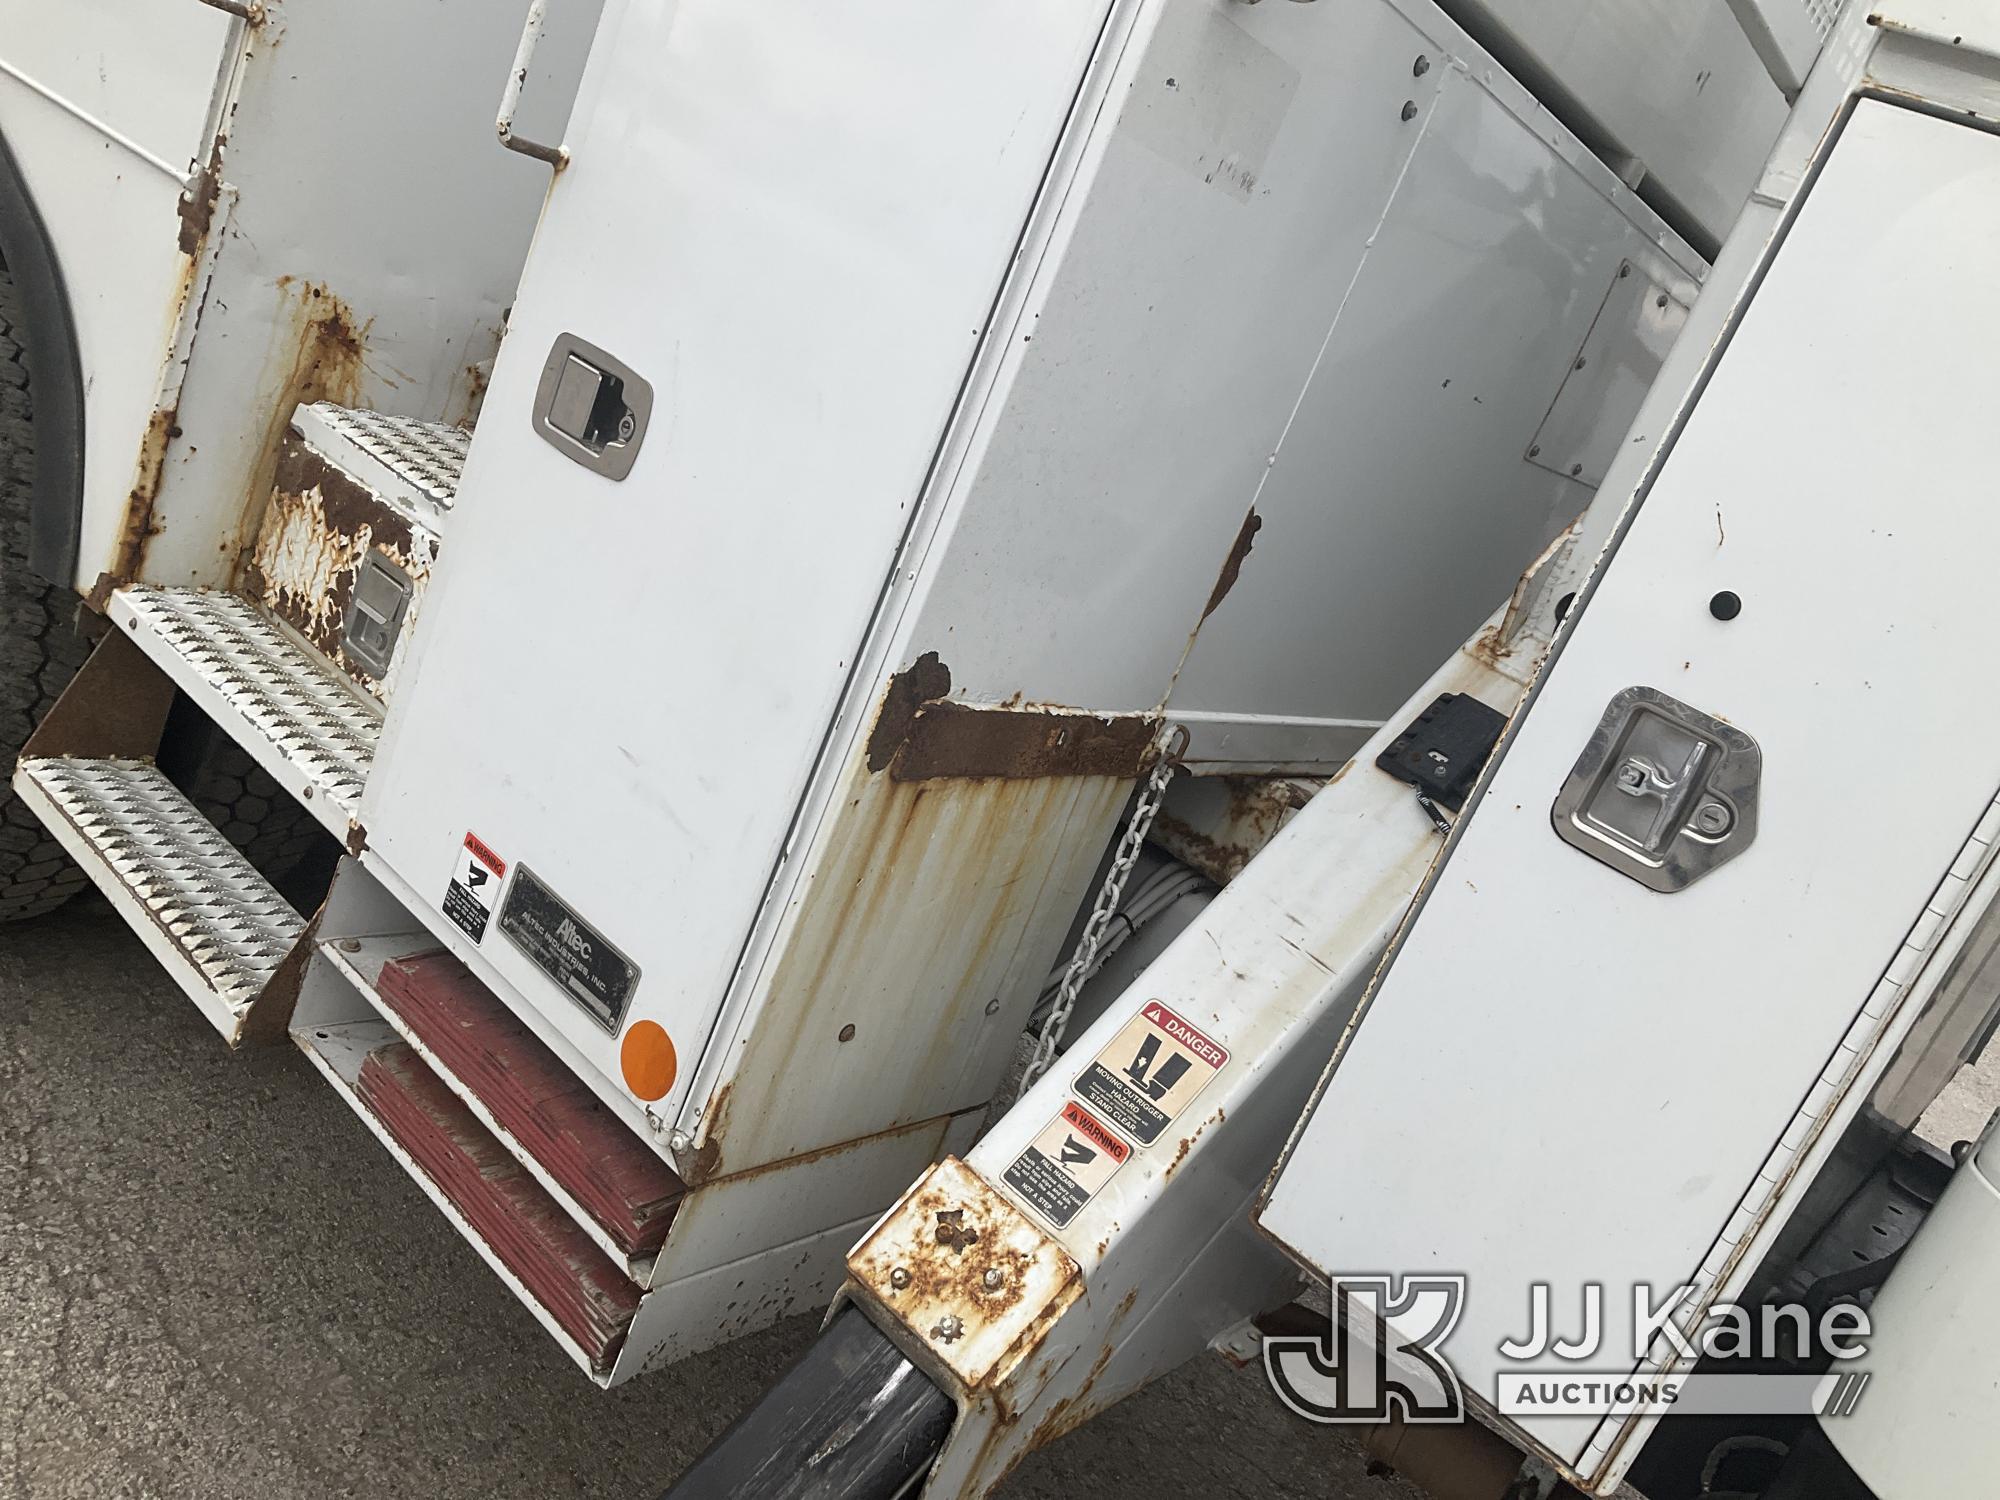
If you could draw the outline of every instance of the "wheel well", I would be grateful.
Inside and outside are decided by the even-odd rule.
[[[11,275],[25,326],[20,332],[33,381],[35,464],[28,565],[48,581],[72,588],[78,553],[83,493],[84,397],[80,357],[70,305],[54,246],[4,135],[0,135],[0,262]]]

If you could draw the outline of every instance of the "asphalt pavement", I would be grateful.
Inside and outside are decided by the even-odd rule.
[[[604,1394],[589,1385],[294,1050],[282,1046],[232,1056],[111,911],[90,895],[47,918],[0,931],[0,1494],[15,1500],[365,1496],[371,1500],[654,1496],[811,1341],[816,1320],[801,1317]],[[1416,1493],[1392,1478],[1370,1476],[1353,1442],[1290,1417],[1251,1372],[1203,1358],[1028,1459],[1002,1492],[1011,1499],[1178,1500],[1239,1495],[1263,1500],[1407,1500]]]

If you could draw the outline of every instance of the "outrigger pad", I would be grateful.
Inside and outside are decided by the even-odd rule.
[[[640,1292],[567,1213],[428,1068],[413,1048],[398,1040],[370,1052],[360,1070],[355,1092],[556,1322],[581,1347],[599,1373],[609,1370],[639,1305]]]
[[[659,1250],[686,1189],[676,1173],[595,1097],[594,1093],[457,959],[441,950],[384,964],[376,992],[444,1066],[603,1229],[628,1256],[642,1256]]]

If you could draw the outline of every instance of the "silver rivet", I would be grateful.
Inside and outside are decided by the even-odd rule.
[[[898,1290],[907,1288],[911,1281],[911,1274],[907,1268],[899,1266],[893,1269],[889,1278],[891,1286]]]
[[[1000,1008],[1000,1000],[996,997],[987,1002],[985,1009],[985,1013],[990,1016],[997,1014]]]

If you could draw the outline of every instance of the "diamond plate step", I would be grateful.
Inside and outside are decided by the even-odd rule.
[[[250,601],[230,593],[135,585],[112,594],[109,615],[199,708],[242,745],[289,793],[300,800],[336,837],[348,844],[380,731],[381,711],[340,673]]]
[[[448,512],[455,498],[470,442],[470,433],[452,426],[343,407],[324,402],[298,408],[292,423],[304,440],[330,462],[384,498],[419,511]]]
[[[246,1015],[299,937],[305,923],[278,893],[150,761],[64,758],[24,759],[14,775],[14,788],[75,858],[209,1019],[232,1042],[239,1040]]]

